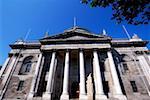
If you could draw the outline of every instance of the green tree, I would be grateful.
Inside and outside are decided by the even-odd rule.
[[[113,19],[117,21],[117,23],[120,23],[124,21],[127,21],[128,24],[132,24],[136,25],[143,24],[149,24],[150,16],[150,0],[82,0],[82,3],[87,4],[88,4],[92,7],[105,7],[103,8],[110,6],[112,7],[112,11],[113,11],[111,20],[112,19]]]

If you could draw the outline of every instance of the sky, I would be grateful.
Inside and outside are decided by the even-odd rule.
[[[127,37],[121,25],[125,25],[126,29],[127,29],[131,36],[133,36],[133,34],[137,34],[138,36],[144,40],[150,40],[150,25],[138,25],[140,26],[129,25],[124,22],[122,24],[118,24],[113,20],[111,20],[112,12],[111,7],[105,8],[92,8],[87,5],[81,3],[80,0],[0,0],[0,65],[2,65],[8,56],[8,52],[9,53],[11,49],[8,45],[13,43],[17,40],[20,39],[24,39],[28,31],[30,30],[30,32],[27,38],[27,41],[32,41],[40,39],[44,36],[47,31],[49,32],[49,35],[53,35],[62,32],[66,29],[71,28],[73,25],[73,18],[76,17],[76,22],[78,27],[79,26],[85,28],[97,34],[103,33],[102,32],[103,28],[104,29],[106,30],[108,35],[114,38],[127,38]],[[150,48],[150,44],[149,43],[148,48]]]

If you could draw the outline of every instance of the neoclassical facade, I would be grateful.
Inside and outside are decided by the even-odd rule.
[[[32,42],[28,41],[24,41],[18,40],[14,44],[10,44],[11,50],[0,72],[0,100],[150,100],[150,52],[146,46],[149,42],[139,38],[136,34],[130,39],[117,39],[107,36],[105,32],[101,34],[95,34],[91,32],[86,29],[78,27],[73,27],[73,28],[66,30],[62,33],[52,36],[47,35],[43,38],[37,41]]]

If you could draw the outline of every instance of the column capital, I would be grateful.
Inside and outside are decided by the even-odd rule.
[[[50,51],[54,52],[57,52],[57,49],[53,49]]]
[[[64,50],[67,52],[68,52],[72,51],[69,49]]]
[[[111,52],[115,49],[112,48],[109,48],[108,47],[107,52]]]
[[[98,51],[100,49],[97,48],[93,48],[93,51]]]
[[[110,47],[107,51],[107,52],[111,52],[112,50]]]
[[[84,49],[83,48],[79,48],[79,51],[84,51]]]

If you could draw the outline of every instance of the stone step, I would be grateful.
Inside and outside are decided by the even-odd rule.
[[[72,100],[79,100],[79,98],[72,98],[74,99],[69,99]]]
[[[33,100],[42,100],[42,97],[34,97]]]

